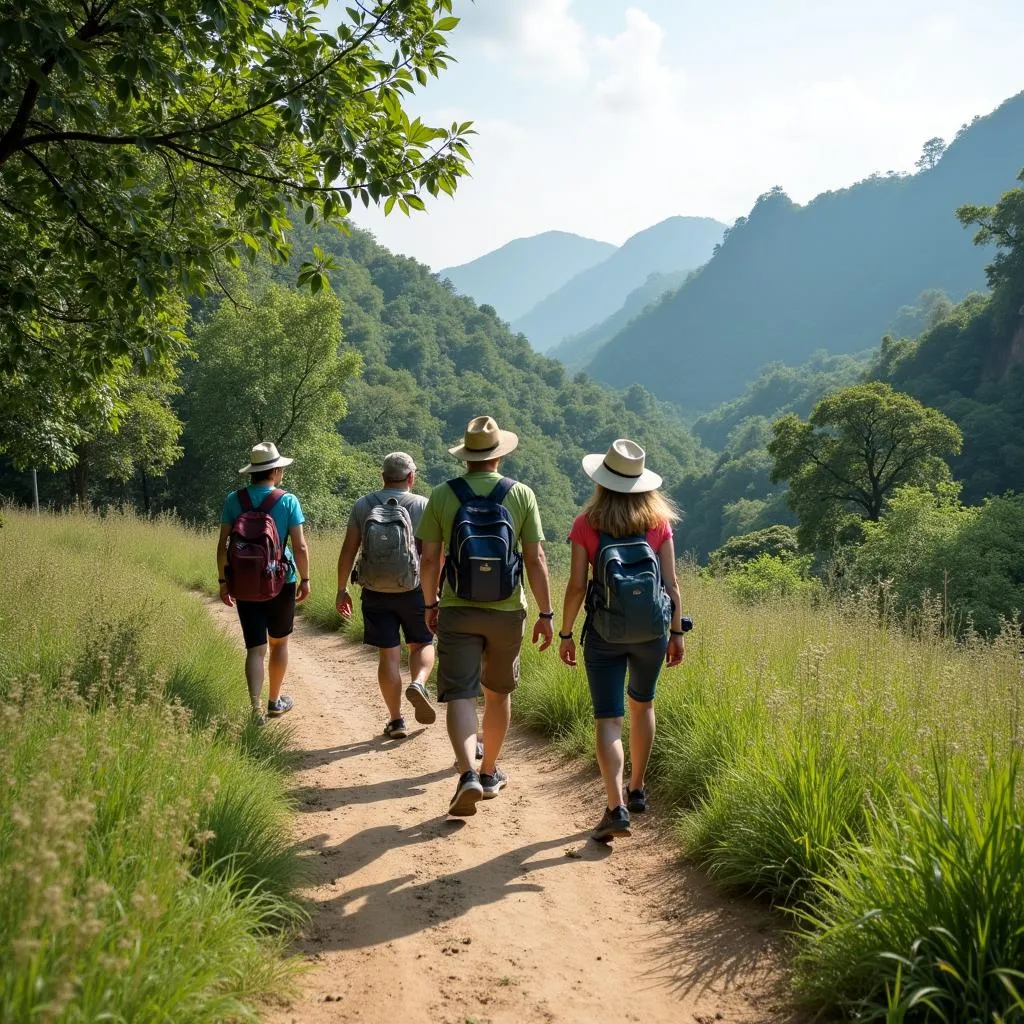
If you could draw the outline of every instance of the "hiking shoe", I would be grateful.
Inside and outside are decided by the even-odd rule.
[[[629,813],[625,806],[620,805],[614,809],[606,809],[600,822],[593,832],[592,837],[599,842],[606,843],[617,837],[627,837],[631,836]]]
[[[383,732],[385,737],[395,739],[401,739],[406,738],[408,734],[406,724],[403,717],[398,718],[390,721],[385,725]]]
[[[428,725],[435,723],[436,718],[436,710],[430,702],[428,694],[423,684],[418,682],[413,682],[405,689],[405,696],[413,706],[417,723]]]
[[[293,699],[289,696],[281,694],[275,701],[268,701],[267,712],[267,717],[279,717],[292,710],[294,704]]]
[[[484,799],[493,799],[507,785],[509,780],[507,775],[498,768],[496,766],[492,774],[481,773],[479,777],[482,788]]]
[[[480,777],[476,771],[470,770],[460,776],[456,791],[450,803],[448,813],[454,816],[470,816],[476,813],[476,806],[483,794]]]
[[[644,813],[647,809],[647,795],[646,786],[635,790],[626,789],[627,804],[627,808],[630,813]]]

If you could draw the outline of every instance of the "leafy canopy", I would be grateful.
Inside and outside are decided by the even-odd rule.
[[[807,423],[791,413],[775,422],[767,450],[773,461],[772,480],[789,482],[789,502],[799,520],[798,535],[803,548],[822,551],[832,546],[843,527],[860,520],[879,521],[893,489],[906,485],[932,487],[950,478],[949,469],[942,457],[959,451],[963,438],[958,427],[942,413],[892,389],[888,384],[876,381],[857,385],[828,395],[815,406]]]
[[[402,100],[447,66],[446,35],[457,23],[450,0],[371,0],[346,9],[336,32],[325,31],[319,15],[328,0],[153,0],[142,5],[119,0],[0,0],[0,265],[0,369],[28,404],[41,383],[62,398],[88,388],[122,355],[146,361],[177,353],[185,343],[177,298],[201,296],[218,282],[223,267],[264,250],[276,259],[288,258],[289,216],[296,212],[308,221],[341,218],[359,201],[408,211],[424,209],[423,194],[452,193],[466,168],[468,123],[437,129],[407,116]],[[300,270],[303,283],[323,288],[325,268],[314,260]]]

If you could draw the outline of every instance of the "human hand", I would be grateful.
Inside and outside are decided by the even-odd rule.
[[[347,591],[339,591],[336,600],[336,610],[343,618],[347,619],[351,618],[353,611],[353,601],[350,593]]]
[[[573,638],[560,639],[559,652],[559,657],[562,662],[568,666],[575,667],[577,663],[576,658],[576,646]]]
[[[677,666],[683,661],[685,654],[685,645],[683,636],[670,635],[668,646],[666,653],[666,663],[668,667],[673,667]]]
[[[234,607],[234,600],[230,594],[228,588],[228,584],[222,581],[219,585],[219,593],[221,601],[228,607]]]
[[[532,641],[535,645],[540,640],[542,641],[537,649],[542,652],[550,646],[553,640],[553,627],[551,618],[542,617],[538,617],[533,630]]]
[[[436,635],[437,631],[439,615],[439,607],[425,609],[425,624],[427,628],[432,634]]]
[[[311,588],[310,587],[310,581],[306,579],[300,581],[299,585],[296,592],[296,602],[301,603],[309,597]]]

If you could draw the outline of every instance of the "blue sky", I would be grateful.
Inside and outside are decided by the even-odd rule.
[[[475,121],[473,177],[461,184],[455,198],[429,201],[427,214],[360,213],[355,219],[391,249],[419,258],[435,269],[467,261],[514,238],[558,228],[621,244],[630,234],[674,214],[714,216],[730,224],[770,187],[780,184],[799,203],[876,172],[911,170],[925,140],[937,134],[950,139],[960,125],[1024,88],[1024,3],[1009,0],[788,0],[455,0],[455,11],[463,20],[450,39],[457,65],[412,100],[411,109],[434,122]]]

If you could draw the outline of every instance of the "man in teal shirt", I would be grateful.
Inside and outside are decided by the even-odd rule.
[[[422,542],[421,577],[427,627],[438,636],[438,701],[447,705],[447,725],[461,776],[448,813],[460,816],[475,814],[478,800],[497,796],[509,779],[496,763],[510,722],[511,694],[518,684],[520,651],[528,606],[520,579],[507,599],[485,603],[461,598],[447,586],[438,600],[442,549],[448,542],[461,502],[448,483],[434,488],[416,534]],[[531,637],[544,650],[552,643],[553,631],[548,572],[542,545],[543,533],[536,498],[530,487],[516,481],[501,502],[511,517],[515,539],[521,549],[527,578],[540,612]],[[501,457],[513,451],[519,443],[516,434],[499,429],[492,417],[480,416],[469,422],[462,444],[450,449],[451,454],[468,464],[463,480],[475,494],[486,497],[503,478],[498,469]],[[476,699],[484,693],[483,754],[479,775],[473,768],[477,734]]]
[[[245,673],[254,713],[260,717],[265,664],[269,641],[269,688],[267,713],[271,718],[283,715],[293,708],[293,698],[281,693],[288,662],[288,639],[293,630],[296,603],[306,599],[310,592],[308,550],[303,529],[304,517],[298,498],[285,492],[270,510],[282,545],[286,545],[292,568],[278,596],[266,601],[235,600],[229,593],[226,573],[228,561],[227,544],[234,523],[243,513],[238,491],[233,491],[227,496],[222,511],[217,557],[221,600],[228,606],[236,606],[246,647]],[[284,471],[294,460],[281,456],[273,442],[263,442],[253,447],[250,462],[238,472],[250,475],[250,484],[246,488],[252,508],[256,508],[283,481]]]

